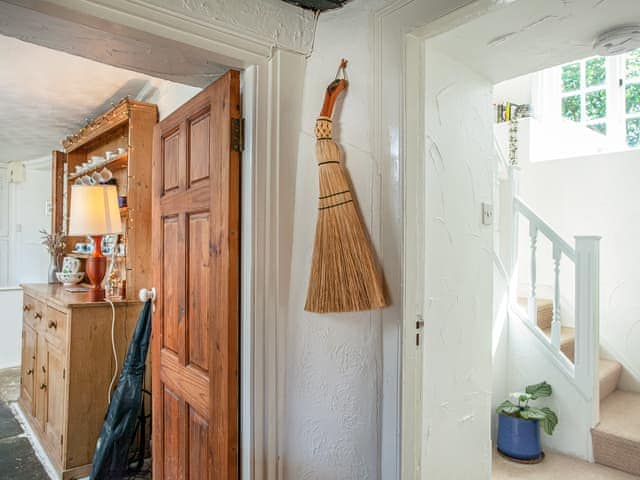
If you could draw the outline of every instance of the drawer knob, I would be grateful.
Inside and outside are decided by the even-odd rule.
[[[48,325],[49,328],[57,329],[57,322],[52,320],[51,320]]]
[[[29,369],[26,371],[26,375],[32,375],[33,373],[33,369]]]
[[[23,304],[23,312],[27,312],[31,310],[32,307],[29,305],[25,304],[24,306]]]
[[[42,319],[42,313],[40,312],[35,312],[34,314],[34,318],[37,319]]]
[[[43,382],[40,386],[41,391],[42,390],[45,390],[47,387],[48,386],[44,383]]]

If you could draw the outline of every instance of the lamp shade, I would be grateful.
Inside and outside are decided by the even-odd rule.
[[[116,185],[96,185],[92,186],[80,185],[72,185],[71,192],[69,235],[101,235],[121,233],[122,227],[118,203],[118,195]]]

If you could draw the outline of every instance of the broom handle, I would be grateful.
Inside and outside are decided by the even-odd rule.
[[[347,63],[346,59],[342,59],[336,78],[327,88],[325,94],[323,105],[320,114],[321,117],[331,118],[334,106],[339,94],[347,88],[348,82],[344,77],[344,73]],[[343,78],[338,78],[338,74],[343,73]]]

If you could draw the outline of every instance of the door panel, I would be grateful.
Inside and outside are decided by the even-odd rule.
[[[35,415],[34,419],[39,429],[43,431],[46,420],[47,400],[46,388],[48,379],[47,374],[48,353],[47,343],[44,334],[38,334],[36,342],[36,353],[35,380],[34,411]]]
[[[36,348],[37,336],[35,330],[25,323],[23,323],[22,338],[21,385],[21,401],[23,409],[30,415],[34,415],[33,408],[33,400],[35,380],[36,375],[35,372]]]
[[[179,295],[180,285],[183,281],[180,277],[180,256],[178,252],[179,246],[179,229],[177,216],[172,216],[163,218],[163,230],[162,234],[163,242],[162,248],[167,254],[163,256],[163,295],[159,298],[162,303],[163,319],[163,347],[170,350],[178,355],[180,314]]]
[[[189,127],[190,138],[189,143],[189,184],[192,185],[198,181],[209,178],[210,158],[209,154],[210,148],[210,112],[207,111],[190,122]]]
[[[62,459],[61,451],[64,420],[65,388],[65,381],[63,376],[64,364],[64,353],[49,343],[47,343],[46,389],[45,389],[47,396],[45,422],[45,433],[48,441],[51,447],[51,451],[55,452],[56,460],[60,462]]]
[[[206,372],[208,371],[208,342],[209,294],[209,240],[210,222],[209,213],[190,214],[188,231],[189,245],[189,276],[187,286],[187,298],[189,299],[188,320],[188,362]]]
[[[158,291],[157,310],[153,318],[153,439],[154,479],[199,479],[236,480],[238,476],[238,358],[239,326],[238,322],[240,169],[239,154],[231,150],[231,120],[239,117],[239,72],[230,71],[155,127],[153,162],[153,229],[154,285]]]

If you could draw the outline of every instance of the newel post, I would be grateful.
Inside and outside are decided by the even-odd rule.
[[[575,236],[575,243],[576,260],[575,265],[575,319],[576,333],[575,370],[576,380],[583,390],[592,396],[592,426],[598,421],[599,401],[599,383],[598,379],[599,359],[599,342],[600,338],[599,325],[600,307],[599,303],[600,289],[600,236]]]

